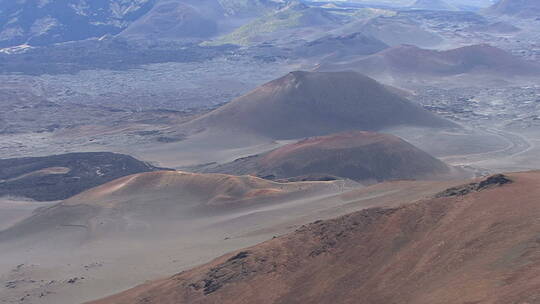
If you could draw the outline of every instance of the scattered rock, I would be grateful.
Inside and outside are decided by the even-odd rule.
[[[201,278],[196,281],[188,285],[195,290],[203,290],[204,295],[208,295],[218,290],[227,284],[242,280],[257,273],[261,269],[267,266],[265,263],[250,263],[246,260],[251,254],[247,251],[242,251],[227,260],[226,262],[211,269]],[[256,261],[261,262],[260,258]]]
[[[182,135],[183,136],[172,136],[174,137],[166,136],[161,136],[156,138],[157,141],[161,143],[173,143],[182,141],[186,139],[186,137]]]
[[[506,176],[502,174],[498,174],[489,177],[481,182],[473,183],[468,184],[456,187],[450,188],[436,195],[437,198],[447,197],[462,196],[469,194],[473,192],[477,192],[482,191],[486,189],[500,186],[511,183],[513,181]]]
[[[74,277],[76,278],[72,278],[67,281],[68,284],[74,284],[81,280],[83,280],[86,278],[82,277]]]
[[[10,281],[5,284],[5,288],[9,288],[12,289],[17,287],[17,283],[19,282],[16,281]]]
[[[241,251],[243,252],[240,252],[236,255],[229,259],[228,261],[232,261],[236,260],[243,259],[249,256],[249,252],[245,251]]]

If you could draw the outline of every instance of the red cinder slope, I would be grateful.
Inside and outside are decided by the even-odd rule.
[[[393,303],[425,304],[488,303],[492,304],[525,303],[540,303],[540,171],[499,176],[474,184],[446,191],[438,197],[389,209],[369,209],[332,220],[318,222],[302,227],[293,233],[223,257],[210,263],[172,277],[143,285],[92,304],[176,304],[187,303],[237,304],[352,303],[386,304]]]
[[[212,168],[208,168],[205,172],[215,172],[240,175],[248,174],[271,179],[285,179],[306,180],[336,177],[346,178],[361,181],[369,180],[374,181],[380,181],[400,179],[415,179],[441,177],[450,173],[450,168],[441,161],[401,139],[393,135],[359,131],[341,133],[304,139],[296,143],[290,144],[264,154],[244,158]]]

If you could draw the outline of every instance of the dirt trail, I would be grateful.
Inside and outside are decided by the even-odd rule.
[[[458,155],[453,155],[440,158],[447,163],[452,165],[467,166],[474,166],[487,160],[494,161],[494,160],[511,158],[522,154],[534,148],[534,144],[525,137],[516,133],[501,130],[493,128],[485,129],[485,132],[499,137],[508,143],[508,146],[499,150],[481,153]]]

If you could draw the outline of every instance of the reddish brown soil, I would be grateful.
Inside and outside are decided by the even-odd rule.
[[[286,158],[291,155],[315,148],[316,149],[341,149],[358,147],[372,145],[378,143],[385,143],[389,145],[403,142],[400,139],[394,136],[371,132],[354,131],[354,132],[341,133],[333,135],[316,137],[309,138],[298,142],[294,144],[287,145],[279,149],[273,151],[264,157],[264,161],[268,162],[272,162],[273,160]]]
[[[513,183],[478,188],[469,194],[444,196],[388,209],[368,209],[332,220],[316,222],[301,228],[293,233],[220,258],[210,263],[172,277],[149,283],[91,304],[131,304],[154,303],[158,304],[201,303],[239,304],[256,303],[367,303],[374,304],[407,303],[422,304],[445,303],[535,304],[540,302],[540,171],[507,175]]]
[[[293,144],[289,144],[265,154],[239,159],[230,163],[207,169],[203,172],[215,172],[240,175],[248,174],[276,180],[286,179],[303,180],[331,178],[345,178],[360,181],[381,181],[401,179],[418,179],[448,176],[453,173],[447,165],[396,136],[371,132],[353,131],[305,139]]]

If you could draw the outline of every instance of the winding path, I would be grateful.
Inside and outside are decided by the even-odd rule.
[[[515,133],[492,128],[487,128],[485,132],[499,137],[508,143],[508,146],[502,149],[488,152],[470,154],[449,156],[440,158],[444,161],[453,165],[472,165],[481,161],[498,159],[515,157],[516,156],[524,153],[530,150],[534,147],[529,140],[521,135]]]

